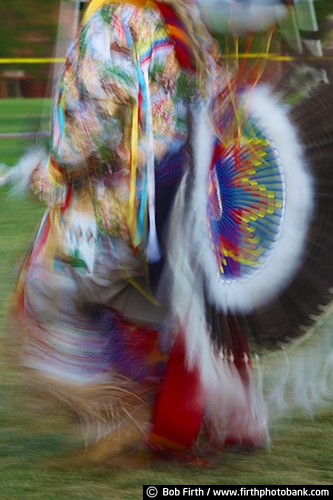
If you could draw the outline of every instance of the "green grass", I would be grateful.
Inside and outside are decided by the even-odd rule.
[[[43,211],[42,207],[30,196],[18,198],[8,197],[6,188],[0,188],[0,233],[1,237],[0,254],[0,303],[5,305],[14,282],[18,264],[30,240]],[[20,99],[0,99],[0,133],[23,132],[37,130],[40,124],[49,117],[51,103],[49,99],[32,99],[28,100]],[[0,164],[14,165],[24,151],[33,145],[34,139],[0,139]],[[0,324],[3,318],[5,307],[1,307]]]
[[[49,131],[50,123],[51,99],[0,99],[0,134],[9,133],[16,133],[37,132],[41,127]],[[9,139],[0,139],[0,164],[5,163],[12,166],[28,147],[33,145],[34,139],[23,138],[13,138]]]
[[[142,484],[229,484],[258,485],[333,484],[333,417],[332,408],[322,409],[312,418],[297,412],[278,418],[272,414],[270,421],[271,449],[253,452],[223,453],[214,468],[200,468],[177,463],[155,462],[145,469],[119,472],[105,467],[89,467],[76,468],[67,463],[63,465],[57,461],[82,445],[77,428],[70,421],[70,416],[57,411],[57,407],[47,406],[42,410],[39,400],[32,394],[26,395],[19,368],[8,365],[3,358],[0,373],[0,500],[83,500],[110,499],[121,500],[142,498]],[[19,264],[31,240],[44,209],[30,197],[23,199],[8,198],[6,189],[2,188],[0,192],[0,301],[2,305],[0,320],[5,318],[8,302],[12,293]],[[28,116],[39,117],[49,104],[39,100],[0,101],[0,128],[1,132],[14,131],[20,131]],[[0,139],[0,162],[12,164],[29,144]],[[10,343],[10,322],[7,328]]]

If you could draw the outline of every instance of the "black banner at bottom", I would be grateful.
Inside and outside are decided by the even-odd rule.
[[[329,498],[333,491],[333,486],[329,485],[325,486],[243,486],[194,485],[143,485],[143,500],[160,499],[174,499],[204,498],[209,499],[227,497],[239,497],[248,498],[255,497],[260,499],[264,499],[277,497],[298,498],[306,497],[325,498]]]

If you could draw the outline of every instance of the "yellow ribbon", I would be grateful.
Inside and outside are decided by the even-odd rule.
[[[136,182],[137,160],[138,137],[139,117],[139,111],[138,104],[136,101],[133,105],[132,130],[131,133],[131,153],[130,176],[130,187],[129,202],[128,225],[132,241],[135,243],[136,229],[136,208],[135,204],[136,198]]]
[[[129,203],[128,220],[128,226],[132,242],[135,248],[141,242],[138,241],[137,228],[136,203],[136,179],[137,169],[139,126],[139,111],[138,102],[133,102],[131,138],[130,183]],[[93,14],[105,4],[115,3],[119,3],[119,0],[92,0],[85,12],[83,17],[82,24],[85,25]],[[145,6],[148,2],[151,3],[151,0],[126,0],[127,3],[140,7]]]
[[[238,59],[248,58],[246,59],[267,59],[273,61],[281,62],[298,61],[333,61],[333,56],[284,56],[277,53],[270,53],[266,54],[260,53],[252,53],[246,54],[240,53],[238,54],[230,53],[228,54],[220,54],[220,59],[236,59],[236,55]],[[0,58],[0,64],[48,64],[63,63],[67,60],[64,58]],[[133,3],[128,0],[127,1],[129,3]]]

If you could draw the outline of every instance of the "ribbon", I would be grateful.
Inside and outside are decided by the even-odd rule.
[[[161,2],[157,1],[155,3],[160,12],[162,17],[164,20],[169,36],[173,44],[177,59],[181,67],[186,70],[195,70],[192,60],[189,41],[183,24],[178,18],[176,14],[171,6]]]
[[[137,223],[135,215],[136,193],[136,180],[137,158],[138,139],[139,113],[138,104],[134,103],[133,107],[132,128],[131,138],[130,173],[130,186],[129,205],[129,209],[128,224],[132,240],[134,242],[136,238],[136,227]]]
[[[150,92],[149,81],[148,68],[147,66],[144,72],[144,77],[146,88],[147,109],[146,116],[146,124],[147,128],[146,130],[148,147],[147,156],[147,171],[148,193],[149,232],[148,235],[147,249],[146,250],[148,262],[157,262],[161,257],[161,252],[158,240],[156,227],[155,214],[155,172],[154,149],[154,142],[152,126],[152,116]]]
[[[146,165],[142,175],[141,198],[139,212],[136,216],[137,149],[138,145],[140,107],[138,103],[133,104],[130,164],[130,186],[129,205],[128,224],[134,249],[138,246],[142,240],[144,231],[146,209],[148,201],[149,227],[146,251],[147,260],[152,263],[158,261],[161,257],[161,252],[158,240],[155,217],[155,179],[154,140],[152,126],[152,116],[149,81],[148,68],[142,69],[138,58],[138,78],[142,99],[142,105],[146,113],[146,134],[147,138]],[[127,0],[128,3],[136,6],[143,7],[148,4],[158,9],[165,23],[170,38],[174,46],[175,53],[181,66],[185,69],[194,69],[191,60],[191,55],[185,29],[183,25],[171,7],[161,2],[142,0]],[[85,12],[83,19],[84,26],[92,15],[105,4],[118,3],[120,0],[93,0]]]

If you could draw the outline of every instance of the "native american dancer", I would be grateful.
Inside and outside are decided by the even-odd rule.
[[[74,411],[83,428],[87,443],[86,460],[105,461],[140,446],[186,454],[203,437],[215,449],[229,445],[264,446],[268,443],[266,411],[261,392],[255,383],[247,337],[254,329],[260,338],[284,339],[291,331],[279,329],[280,319],[268,317],[294,278],[311,251],[308,240],[309,222],[315,224],[314,183],[306,151],[302,148],[294,122],[304,122],[301,109],[311,114],[311,104],[288,113],[266,89],[244,88],[241,71],[235,72],[220,63],[215,44],[201,21],[196,5],[191,0],[116,0],[93,0],[84,16],[82,29],[70,50],[55,87],[51,150],[30,151],[7,176],[8,181],[18,177],[48,206],[35,242],[21,272],[18,287],[18,315],[25,333],[23,363],[41,375]],[[284,319],[288,317],[288,307],[283,308]]]

